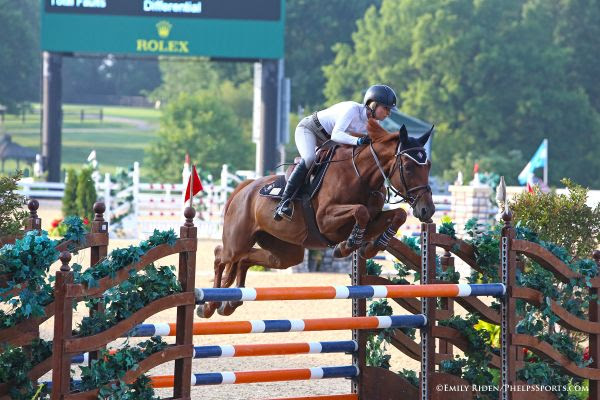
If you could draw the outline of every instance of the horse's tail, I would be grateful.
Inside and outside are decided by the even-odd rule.
[[[253,179],[249,179],[242,182],[236,187],[227,200],[224,210],[223,214],[224,216],[227,212],[228,208],[233,199],[235,195],[245,187],[254,181]]]

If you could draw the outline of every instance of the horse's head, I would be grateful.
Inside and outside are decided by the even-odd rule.
[[[385,172],[390,182],[391,189],[407,201],[413,209],[413,215],[423,222],[429,221],[435,211],[431,190],[428,182],[431,163],[424,148],[431,134],[433,127],[419,138],[409,137],[406,127],[402,126],[400,132],[389,134],[378,124],[369,120],[369,135],[374,143],[381,142],[389,143],[385,148],[390,152],[388,167]]]

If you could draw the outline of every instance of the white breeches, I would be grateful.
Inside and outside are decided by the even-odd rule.
[[[316,154],[317,138],[313,132],[305,124],[301,123],[296,127],[295,133],[295,142],[301,157],[305,162],[306,167],[310,168],[315,159]]]

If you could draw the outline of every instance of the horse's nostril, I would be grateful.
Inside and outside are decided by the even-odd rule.
[[[422,207],[421,211],[421,215],[426,215],[426,211],[427,211],[425,207]]]

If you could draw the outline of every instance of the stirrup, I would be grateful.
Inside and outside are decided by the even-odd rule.
[[[275,209],[274,219],[278,221],[284,218],[289,221],[291,221],[293,216],[294,210],[294,203],[292,199],[288,199],[284,201]],[[284,213],[283,209],[286,205],[289,209],[289,213]]]

